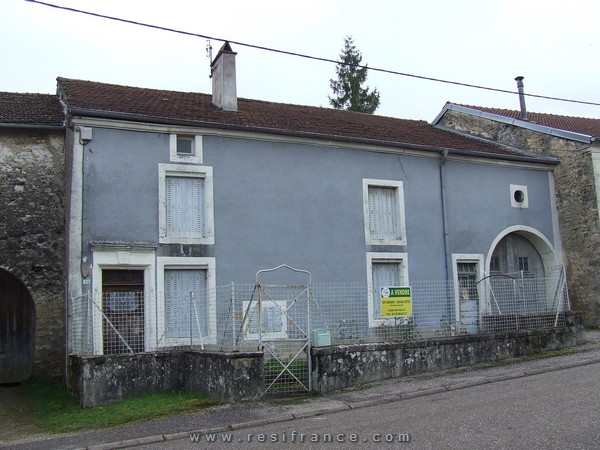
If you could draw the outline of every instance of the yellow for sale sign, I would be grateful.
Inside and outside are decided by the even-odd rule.
[[[412,306],[411,287],[385,287],[381,289],[381,313],[382,317],[412,317]]]

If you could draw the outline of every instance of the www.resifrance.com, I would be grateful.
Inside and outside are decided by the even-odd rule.
[[[241,443],[245,442],[301,444],[306,443],[363,443],[367,442],[382,443],[410,443],[410,435],[407,433],[374,433],[366,437],[362,437],[355,433],[306,433],[295,431],[287,431],[276,433],[248,433],[237,435],[225,432],[221,433],[190,433],[189,438],[191,442],[204,443]]]

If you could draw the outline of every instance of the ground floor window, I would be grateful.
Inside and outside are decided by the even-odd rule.
[[[260,336],[264,339],[285,339],[288,337],[287,330],[287,301],[277,301],[269,300],[267,301],[262,301],[260,311],[257,302],[244,302],[243,306],[245,314],[244,325],[244,334],[246,339],[253,340],[257,340]]]
[[[199,258],[159,257],[158,262],[157,277],[158,281],[157,324],[158,347],[165,347],[181,345],[202,345],[214,342],[216,335],[215,272],[215,258]]]
[[[369,326],[372,327],[387,324],[389,320],[382,317],[381,312],[381,289],[385,287],[400,287],[409,285],[408,274],[408,262],[406,253],[370,252],[367,255],[367,268],[368,296]]]

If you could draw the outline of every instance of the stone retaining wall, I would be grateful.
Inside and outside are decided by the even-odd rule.
[[[393,343],[379,343],[331,346],[311,349],[313,389],[321,393],[386,379],[431,372],[490,362],[583,344],[584,336],[581,314],[571,313],[566,316],[568,326],[527,331],[460,336]],[[263,352],[242,352],[228,353],[193,350],[175,350],[162,352],[97,356],[69,356],[69,389],[76,397],[82,407],[92,407],[118,401],[130,397],[158,392],[177,390],[203,393],[218,401],[231,402],[260,399],[264,394]]]
[[[69,359],[69,388],[83,408],[103,405],[136,396],[160,392],[179,390],[202,393],[220,402],[233,402],[261,398],[262,392],[263,354],[256,352],[223,353],[188,350],[99,356],[83,356],[71,355]]]
[[[568,317],[570,325],[564,327],[526,331],[457,336],[434,339],[426,339],[408,342],[363,344],[317,348],[312,349],[313,390],[322,393],[381,380],[439,371],[482,363],[488,363],[519,356],[537,354],[546,351],[575,346],[583,343],[584,336],[581,314],[573,314]]]

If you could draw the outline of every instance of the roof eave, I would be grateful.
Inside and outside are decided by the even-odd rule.
[[[10,123],[0,123],[0,128],[7,128],[28,129],[32,129],[52,131],[60,131],[65,129],[65,125],[58,125],[36,124]]]
[[[69,108],[70,116],[77,116],[104,119],[109,119],[167,125],[205,127],[234,131],[265,133],[283,136],[300,137],[316,139],[323,139],[336,142],[368,145],[413,150],[441,154],[448,154],[518,162],[524,162],[536,164],[554,165],[558,164],[558,159],[550,157],[543,157],[538,155],[526,156],[510,155],[498,153],[492,153],[451,148],[381,140],[315,133],[268,128],[253,127],[197,120],[177,119],[110,111],[94,110],[79,108]]]

